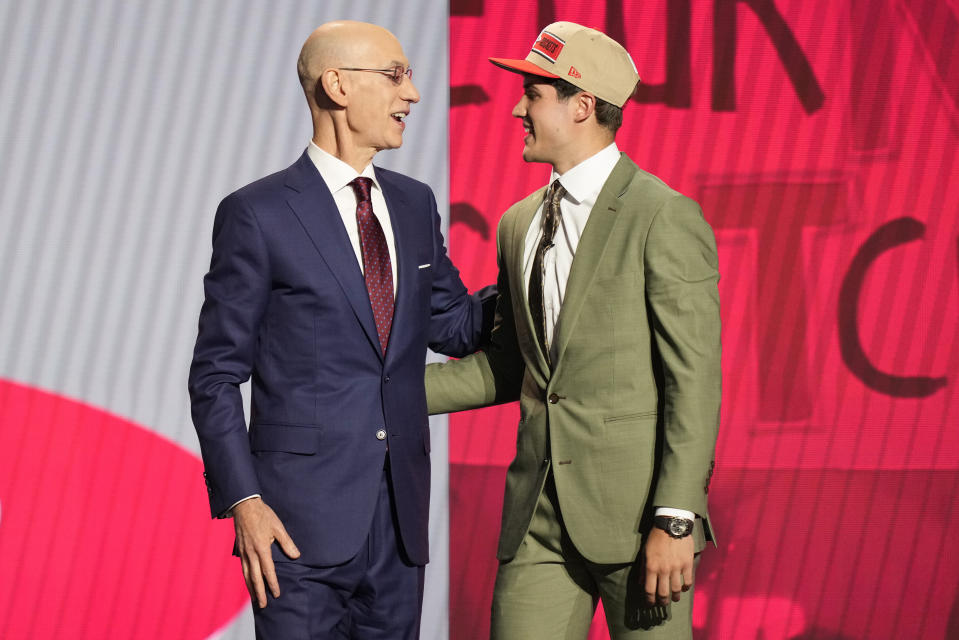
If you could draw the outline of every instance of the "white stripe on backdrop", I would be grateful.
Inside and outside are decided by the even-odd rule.
[[[0,236],[0,269],[3,293],[0,308],[0,377],[67,395],[136,421],[197,454],[198,444],[190,421],[185,382],[202,294],[201,280],[208,263],[213,212],[219,200],[235,188],[291,164],[311,137],[308,113],[295,73],[295,59],[303,41],[314,27],[335,17],[367,20],[388,27],[399,37],[413,66],[422,101],[413,108],[403,149],[379,155],[377,162],[432,184],[445,219],[447,211],[448,11],[445,0],[386,3],[367,0],[268,3],[255,0],[153,2],[44,0],[21,2],[0,1]],[[447,638],[448,547],[446,422],[434,424],[433,557],[428,576],[423,638]],[[217,638],[252,638],[252,618],[246,609]]]

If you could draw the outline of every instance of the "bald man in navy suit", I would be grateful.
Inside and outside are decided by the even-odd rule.
[[[469,295],[445,252],[434,195],[424,183],[371,165],[375,152],[401,146],[406,117],[419,96],[402,46],[390,32],[374,25],[346,21],[324,24],[306,39],[297,66],[312,117],[314,134],[307,150],[292,166],[240,189],[222,201],[215,217],[212,256],[189,383],[194,421],[200,442],[213,516],[235,519],[236,549],[252,599],[258,638],[417,638],[425,567],[428,558],[428,508],[430,488],[430,441],[424,385],[426,347],[458,357],[476,350],[485,331],[481,299]],[[239,385],[252,377],[252,419],[247,431]]]

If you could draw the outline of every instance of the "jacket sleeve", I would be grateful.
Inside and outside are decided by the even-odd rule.
[[[508,272],[503,260],[502,239],[504,222],[500,223],[497,241],[497,258],[498,272],[494,313],[488,345],[481,351],[459,360],[429,365],[426,371],[426,385],[428,409],[430,414],[447,413],[504,403],[518,399],[525,370],[525,365],[517,342]]]
[[[687,510],[706,516],[706,489],[711,471],[718,430],[721,392],[720,339],[720,321],[718,287],[718,261],[713,233],[697,203],[677,194],[663,204],[651,223],[645,249],[646,293],[655,346],[661,356],[663,397],[664,437],[661,468],[657,480],[654,504]]]
[[[495,289],[488,287],[473,295],[469,295],[458,271],[448,256],[440,226],[440,219],[432,191],[427,188],[432,225],[433,257],[431,266],[433,274],[430,303],[429,347],[438,353],[454,357],[461,357],[474,352],[488,341],[493,314],[496,293]]]
[[[211,266],[204,280],[205,299],[200,313],[197,339],[188,383],[193,421],[199,438],[212,515],[219,518],[238,500],[260,492],[253,465],[239,385],[249,379],[252,370],[261,319],[266,309],[270,293],[270,275],[268,254],[260,228],[251,209],[234,193],[221,202],[214,221]]]

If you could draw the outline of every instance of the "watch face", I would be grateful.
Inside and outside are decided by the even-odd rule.
[[[669,533],[676,537],[681,537],[687,535],[691,529],[689,521],[681,518],[672,518],[669,522]]]

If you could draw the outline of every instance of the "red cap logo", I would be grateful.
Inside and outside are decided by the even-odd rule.
[[[572,66],[571,65],[569,69],[568,76],[570,76],[576,78],[581,78],[581,73]]]
[[[555,63],[564,46],[565,41],[544,30],[532,47],[532,51],[537,53],[547,58],[550,62]]]

